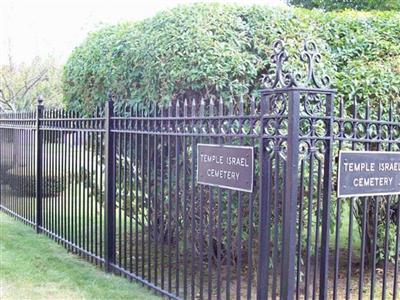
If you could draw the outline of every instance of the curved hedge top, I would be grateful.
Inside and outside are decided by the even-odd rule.
[[[90,35],[84,43],[73,51],[65,66],[63,79],[64,99],[70,107],[89,111],[97,104],[105,101],[107,91],[112,90],[119,98],[118,105],[127,102],[160,101],[165,102],[184,97],[218,97],[251,93],[259,88],[261,75],[268,70],[272,43],[278,38],[284,39],[291,51],[300,47],[304,39],[312,39],[316,41],[323,56],[322,68],[333,78],[333,85],[341,95],[351,94],[366,98],[379,99],[385,102],[399,94],[400,78],[400,12],[361,12],[349,11],[324,13],[317,10],[311,11],[303,9],[279,9],[260,6],[245,6],[213,4],[195,4],[176,8],[160,13],[152,18],[136,23],[126,23],[107,27]],[[288,63],[295,69],[300,67],[297,59]]]

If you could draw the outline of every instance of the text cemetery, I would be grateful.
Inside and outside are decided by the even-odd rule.
[[[343,151],[340,154],[339,164],[338,185],[338,193],[339,197],[359,196],[364,195],[364,196],[396,194],[400,193],[400,153],[381,152]]]
[[[244,146],[220,145],[198,144],[198,183],[214,186],[250,192],[252,191],[253,179],[253,148]]]

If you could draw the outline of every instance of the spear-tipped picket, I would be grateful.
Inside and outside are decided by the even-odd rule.
[[[239,106],[239,110],[240,116],[243,116],[244,114],[244,98],[242,94],[240,97]]]
[[[136,119],[136,121],[139,116],[139,103],[136,103],[135,106],[135,111],[134,112]]]
[[[239,105],[239,115],[242,117],[244,116],[244,100],[243,95],[240,96]],[[242,134],[243,132],[243,119],[244,118],[239,118],[239,125],[238,132]]]
[[[370,115],[370,104],[369,97],[366,102],[365,111],[365,119],[369,119]],[[364,124],[365,128],[364,126],[365,130],[366,138],[370,138],[371,136],[372,131],[372,127],[368,126],[369,125]],[[369,144],[366,144],[365,146],[367,149],[368,151],[369,147]]]
[[[215,109],[215,105],[214,100],[215,99],[211,98],[210,103],[210,117],[211,117],[215,116],[214,115]],[[209,125],[211,133],[216,134],[216,132],[214,124],[214,120],[211,118],[210,118],[209,123]]]
[[[234,106],[235,102],[233,97],[230,98],[229,109],[229,116],[233,116],[234,114]]]
[[[252,116],[255,115],[256,109],[256,99],[255,95],[253,95],[251,96],[250,105],[250,112]]]
[[[218,121],[218,125],[220,133],[226,134],[224,133],[226,133],[223,127],[224,119],[223,121],[224,111],[224,104],[223,99],[220,95],[219,102],[219,115],[220,117]]]
[[[382,113],[383,111],[382,106],[382,102],[380,98],[378,101],[378,113],[377,118],[378,116],[378,120],[379,122],[382,118]]]
[[[224,114],[224,104],[223,99],[220,95],[219,102],[219,116],[223,116]]]
[[[168,130],[171,131],[172,131],[172,120],[171,122],[172,114],[172,110],[173,106],[172,101],[171,101],[168,106]]]
[[[165,108],[166,107],[162,106],[160,108],[160,115],[161,119],[160,124],[160,130],[163,131],[164,131],[165,128],[164,123],[165,112]]]
[[[200,117],[204,118],[203,117],[205,116],[205,102],[204,98],[201,98],[200,107]],[[201,121],[201,130],[203,133],[207,133],[206,127],[203,125],[205,125],[203,121]]]
[[[211,98],[210,103],[210,116],[214,116],[215,104],[215,102],[213,98]]]
[[[344,100],[342,96],[340,99],[339,110],[339,114],[341,118],[344,116]]]
[[[205,109],[205,101],[203,97],[202,97],[200,101],[200,117],[204,117]]]
[[[255,104],[256,106],[255,96],[253,95],[251,96],[250,105],[250,116],[253,117],[255,116],[256,111]],[[255,122],[254,118],[251,118],[250,121],[250,133],[252,133],[256,134],[255,127]]]
[[[196,116],[196,99],[194,98],[192,99],[191,112],[191,116],[194,117]]]
[[[187,125],[188,109],[188,101],[186,97],[184,100],[184,107],[183,111],[184,119],[184,132],[188,132],[189,130]]]
[[[187,117],[188,113],[188,101],[186,97],[184,100],[184,116]]]
[[[234,99],[232,96],[230,99],[229,110],[228,114],[230,117],[228,120],[228,132],[233,132],[232,116],[234,115]]]
[[[161,108],[159,104],[157,102],[155,109],[155,131],[159,131],[160,129],[160,122],[158,118],[160,117],[161,112]]]
[[[181,130],[180,126],[179,126],[180,110],[180,101],[178,100],[176,100],[175,111],[175,130],[178,132],[182,131]]]
[[[357,117],[357,106],[358,108],[357,101],[357,96],[354,96],[353,99],[353,118],[356,119]]]
[[[133,105],[130,105],[129,110],[128,117],[129,115],[129,125],[128,125],[130,130],[134,129],[133,128],[133,118],[132,120],[133,114]]]
[[[369,119],[370,113],[370,100],[371,99],[367,98],[365,110],[365,118],[368,119]]]
[[[194,119],[196,116],[196,101],[194,97],[192,100],[191,111],[191,115],[192,119],[191,124],[192,130],[194,133],[198,133],[197,126],[196,126],[197,124],[195,120]]]
[[[56,126],[60,128],[61,128],[61,124],[59,119],[61,118],[61,109],[57,109],[56,112],[56,116],[55,118],[57,119],[56,124],[57,124]]]

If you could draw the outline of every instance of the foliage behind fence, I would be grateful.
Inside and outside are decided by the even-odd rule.
[[[315,87],[298,86],[295,75],[285,72],[282,67],[287,55],[283,43],[277,41],[272,59],[277,65],[271,88],[260,90],[260,98],[247,95],[239,98],[179,100],[171,101],[169,106],[154,104],[147,106],[137,105],[114,109],[111,94],[105,107],[97,110],[89,116],[74,111],[46,110],[40,101],[36,113],[0,114],[1,209],[23,220],[67,247],[106,269],[139,281],[170,298],[196,299],[243,298],[319,298],[350,299],[356,296],[396,298],[398,294],[400,247],[400,196],[385,196],[337,199],[335,189],[338,150],[357,150],[400,151],[400,137],[400,101],[394,101],[384,110],[381,104],[375,114],[369,105],[362,106],[356,98],[339,99],[340,106],[335,111],[333,99],[335,91],[324,87],[315,78],[312,66],[317,57],[315,45],[307,43],[302,57],[309,70],[307,78]],[[255,173],[252,194],[197,184],[197,143],[254,146]],[[353,112],[350,116],[345,106],[351,100]]]

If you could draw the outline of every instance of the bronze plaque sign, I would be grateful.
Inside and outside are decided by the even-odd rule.
[[[340,151],[339,156],[338,185],[338,197],[353,197],[366,196],[391,195],[400,194],[400,152],[385,152],[363,151]]]
[[[235,190],[249,192],[253,192],[253,180],[254,158],[254,148],[245,146],[218,145],[214,144],[197,144],[197,183],[202,184],[230,189]]]

